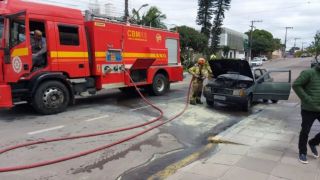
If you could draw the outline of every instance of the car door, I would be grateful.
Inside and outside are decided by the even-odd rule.
[[[256,84],[254,85],[253,94],[253,99],[256,100],[262,99],[279,100],[288,100],[290,95],[291,89],[291,71],[289,70],[273,70],[263,74],[261,77],[256,80]]]

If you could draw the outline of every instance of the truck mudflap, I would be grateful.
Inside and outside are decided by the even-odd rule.
[[[11,87],[8,85],[0,85],[0,108],[9,108],[13,107],[12,96]]]

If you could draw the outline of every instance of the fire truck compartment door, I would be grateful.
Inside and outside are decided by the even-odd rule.
[[[151,67],[152,65],[155,61],[157,59],[137,59],[130,69],[131,70],[140,70],[149,69],[150,65]]]
[[[168,50],[168,63],[171,64],[178,64],[178,40],[176,39],[166,39],[166,47]]]

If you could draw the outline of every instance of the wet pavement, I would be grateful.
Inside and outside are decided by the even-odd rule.
[[[0,179],[46,179],[50,180],[61,179],[146,179],[169,166],[191,156],[208,145],[207,138],[223,132],[231,126],[261,114],[268,108],[272,108],[272,104],[257,103],[251,113],[245,113],[235,108],[218,105],[213,109],[206,106],[190,106],[188,110],[183,116],[168,124],[126,143],[80,158],[57,164],[30,170],[6,173],[0,173]],[[47,116],[39,116],[27,105],[20,105],[10,110],[0,110],[0,124],[1,148],[27,141],[56,137],[62,137],[97,132],[143,123],[157,116],[158,112],[143,103],[137,95],[126,95],[117,90],[104,92],[94,97],[78,99],[76,105],[71,107],[65,112],[57,115]],[[25,164],[52,159],[90,149],[113,142],[124,137],[131,135],[146,128],[141,128],[136,130],[86,139],[33,146],[27,149],[20,149],[0,156],[0,167]],[[165,111],[164,121],[181,111],[184,106],[185,96],[190,79],[188,75],[184,82],[173,84],[171,90],[167,95],[159,97],[147,96],[158,106]],[[286,62],[281,61],[275,62],[268,62],[266,66],[288,67],[293,66],[295,71],[294,76],[307,66],[307,61],[293,60]],[[213,146],[186,164],[209,156],[215,153],[217,146]],[[296,98],[292,96],[292,101]]]

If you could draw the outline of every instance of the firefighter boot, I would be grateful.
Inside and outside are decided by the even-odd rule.
[[[199,104],[201,104],[202,106],[203,102],[199,99],[196,99],[196,103]]]
[[[191,101],[190,99],[190,104],[193,105],[197,105],[196,100],[192,99]]]

